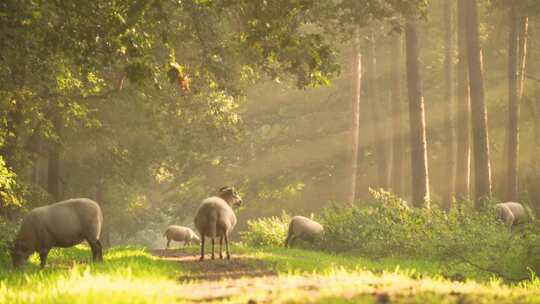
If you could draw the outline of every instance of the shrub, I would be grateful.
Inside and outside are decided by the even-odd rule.
[[[9,249],[16,234],[18,225],[17,223],[7,222],[0,218],[0,267],[5,267],[3,266],[10,264]]]
[[[248,230],[240,233],[242,241],[251,246],[282,246],[287,235],[289,222],[291,218],[284,210],[280,216],[276,216],[265,218],[254,219],[247,222]]]
[[[402,256],[416,258],[429,258],[456,264],[466,264],[483,271],[490,272],[511,280],[523,279],[528,276],[529,268],[535,271],[540,271],[540,230],[536,224],[528,224],[512,233],[497,218],[494,208],[495,202],[487,202],[487,209],[479,213],[473,209],[471,204],[464,203],[449,212],[443,212],[435,206],[431,210],[409,208],[404,201],[387,192],[372,192],[375,201],[351,207],[333,206],[325,209],[322,214],[322,223],[325,228],[325,239],[322,243],[324,249],[332,251],[353,251],[368,257]]]

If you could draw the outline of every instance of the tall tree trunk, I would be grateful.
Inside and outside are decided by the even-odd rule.
[[[445,36],[445,77],[446,85],[445,100],[447,107],[445,113],[446,153],[447,166],[446,170],[449,182],[446,190],[443,199],[443,210],[450,210],[454,198],[456,173],[456,156],[454,110],[455,106],[454,101],[454,68],[453,64],[454,44],[454,37],[453,6],[452,4],[454,0],[445,0],[444,11],[444,16],[446,25]]]
[[[354,88],[354,98],[352,101],[351,137],[350,170],[349,177],[350,175],[350,181],[348,197],[348,201],[352,204],[354,203],[356,196],[356,190],[358,166],[359,135],[360,127],[360,107],[361,85],[362,72],[361,57],[359,46],[359,41],[358,32],[356,32],[355,37],[352,60],[351,64],[352,70],[351,74],[354,84],[352,87]]]
[[[387,140],[385,125],[381,116],[381,108],[378,89],[377,58],[377,53],[375,36],[372,31],[371,34],[367,59],[368,61],[367,72],[369,81],[368,92],[368,100],[370,104],[371,113],[373,124],[373,128],[377,135],[374,138],[376,165],[377,165],[377,188],[388,189],[390,181],[390,175],[387,148],[390,144]]]
[[[60,200],[60,140],[62,131],[61,128],[61,118],[60,114],[55,114],[53,118],[53,124],[56,132],[58,136],[58,142],[52,143],[49,144],[48,158],[48,162],[47,189],[51,197],[55,202]]]
[[[407,79],[408,96],[409,102],[411,158],[412,184],[412,204],[416,207],[425,207],[429,208],[430,204],[429,178],[428,171],[426,131],[424,102],[422,94],[420,73],[419,72],[419,52],[416,21],[408,21],[406,25],[406,57]]]
[[[458,54],[457,77],[457,109],[456,113],[457,133],[457,138],[456,177],[455,188],[456,198],[460,200],[468,199],[470,194],[471,166],[470,126],[470,103],[468,73],[467,50],[466,42],[465,5],[466,0],[458,0]]]
[[[484,95],[484,89],[482,59],[479,38],[478,9],[476,0],[465,1],[467,33],[467,50],[469,69],[469,79],[470,89],[472,126],[473,130],[475,185],[475,208],[481,209],[481,199],[491,197],[491,175],[489,149],[488,131],[487,126],[487,112]]]
[[[518,98],[521,100],[523,95],[524,89],[524,85],[526,62],[527,54],[528,32],[528,16],[521,16],[519,22],[518,45],[518,58],[519,62],[518,66],[519,70],[518,72],[519,76],[518,88],[519,94]]]
[[[508,52],[508,116],[507,139],[507,151],[506,190],[506,200],[511,201],[518,201],[518,161],[519,145],[518,136],[519,132],[518,128],[520,111],[518,85],[518,19],[515,4],[509,9],[509,29]]]
[[[402,71],[401,67],[402,49],[402,35],[398,35],[393,38],[391,51],[392,63],[392,85],[391,89],[392,125],[392,172],[391,176],[392,180],[392,189],[395,194],[402,197],[404,194],[403,184],[404,178],[403,160],[404,156],[404,134],[402,102],[401,96],[402,92]]]
[[[505,198],[509,201],[519,201],[519,127],[521,100],[523,92],[524,78],[526,62],[528,21],[528,18],[524,16],[519,16],[517,12],[517,8],[514,4],[510,9],[509,14],[508,69],[508,87],[509,99],[507,139],[507,176],[506,193]]]

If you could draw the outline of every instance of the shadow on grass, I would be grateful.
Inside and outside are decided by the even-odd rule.
[[[259,258],[244,254],[233,254],[230,260],[224,259],[220,259],[216,253],[216,259],[212,260],[208,254],[205,260],[200,261],[197,248],[180,248],[182,249],[152,250],[151,253],[165,260],[178,262],[181,269],[187,273],[177,279],[182,282],[189,281],[198,281],[202,280],[209,281],[215,281],[225,279],[234,279],[246,277],[254,277],[273,276],[278,274],[270,265]]]

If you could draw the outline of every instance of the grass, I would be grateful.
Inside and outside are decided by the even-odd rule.
[[[540,301],[540,280],[534,278],[526,283],[508,285],[495,278],[489,278],[484,274],[465,269],[470,273],[464,282],[451,281],[444,278],[443,273],[449,270],[437,262],[393,259],[370,260],[356,256],[338,255],[299,249],[269,248],[256,249],[243,246],[234,246],[233,252],[244,257],[249,257],[248,261],[261,261],[278,272],[278,276],[270,278],[243,278],[200,282],[179,282],[178,278],[191,273],[186,263],[158,259],[142,248],[124,247],[108,250],[103,263],[89,263],[90,252],[84,245],[69,249],[56,249],[51,254],[46,269],[40,270],[35,255],[24,269],[14,271],[7,265],[0,265],[0,303],[176,303],[211,300],[221,303],[245,303],[250,299],[280,303],[348,303],[353,302],[374,303],[389,299],[391,303],[413,303],[426,302],[449,303],[534,303]],[[208,261],[209,267],[226,267],[227,261]],[[197,248],[192,247],[185,250],[192,253],[197,253]]]

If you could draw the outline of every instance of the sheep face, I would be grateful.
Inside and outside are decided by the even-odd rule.
[[[223,199],[231,206],[240,206],[242,203],[242,199],[241,197],[236,191],[233,187],[227,187],[229,186],[225,187],[222,187],[219,191],[219,196]]]
[[[14,245],[14,246],[10,248],[10,253],[13,267],[16,268],[23,266],[26,262],[28,258],[31,254],[32,250],[21,247],[23,246]]]

